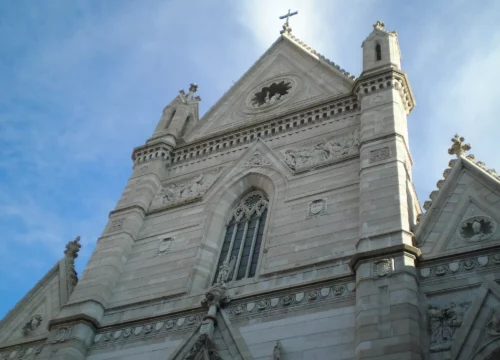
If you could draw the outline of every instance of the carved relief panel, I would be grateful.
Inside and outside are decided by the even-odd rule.
[[[315,144],[293,149],[288,149],[282,152],[283,154],[285,163],[293,170],[298,172],[310,170],[316,167],[325,165],[329,163],[334,162],[353,155],[358,154],[359,138],[359,131],[356,130],[351,133],[340,135],[327,139]]]

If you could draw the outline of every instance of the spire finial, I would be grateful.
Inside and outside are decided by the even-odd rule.
[[[384,30],[385,27],[385,23],[379,20],[373,25],[374,29],[380,30]]]
[[[81,247],[81,244],[79,243],[80,239],[80,236],[77,236],[73,241],[69,241],[66,245],[66,249],[64,252],[65,256],[73,259],[77,259],[78,253]]]
[[[280,31],[280,34],[287,33],[285,34],[290,34],[292,30],[292,29],[289,25],[289,19],[290,17],[298,14],[298,11],[291,12],[291,10],[289,9],[287,14],[280,16],[279,19],[285,19],[286,17],[286,20],[282,27],[284,29]]]
[[[456,155],[458,159],[459,158],[464,155],[465,155],[466,151],[470,150],[471,148],[470,144],[465,144],[464,141],[465,141],[464,137],[460,137],[457,133],[451,140],[453,144],[452,145],[448,150],[449,155]]]

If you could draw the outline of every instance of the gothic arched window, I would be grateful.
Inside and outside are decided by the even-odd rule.
[[[382,60],[381,49],[381,48],[380,44],[377,43],[375,47],[376,55],[376,61]]]
[[[255,276],[266,221],[268,206],[268,197],[261,191],[253,191],[245,195],[232,211],[230,220],[226,227],[222,249],[217,267],[218,270],[226,259],[231,263],[233,269],[229,275],[228,282],[245,278],[251,278]]]

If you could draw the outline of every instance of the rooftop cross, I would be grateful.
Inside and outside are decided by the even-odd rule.
[[[291,12],[291,10],[289,9],[287,14],[280,16],[279,19],[285,19],[286,17],[286,21],[285,24],[281,27],[283,27],[283,30],[280,31],[280,34],[286,33],[288,34],[290,33],[292,29],[289,26],[289,19],[290,17],[298,14],[298,11]]]
[[[460,137],[457,133],[451,140],[453,144],[452,145],[448,150],[449,155],[456,155],[457,157],[458,158],[466,154],[464,153],[472,148],[469,144],[465,144],[464,141],[465,141],[464,137]]]

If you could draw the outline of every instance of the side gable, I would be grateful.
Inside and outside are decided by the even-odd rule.
[[[323,99],[350,93],[354,85],[354,77],[291,35],[281,35],[268,50],[204,116],[188,136],[187,142],[246,123],[257,121],[270,116],[275,116]],[[264,88],[283,81],[290,85],[289,93],[276,102],[262,106],[256,106],[252,102],[252,97]]]
[[[424,257],[428,259],[434,257],[469,251],[500,244],[500,214],[500,180],[492,170],[486,170],[482,163],[477,163],[471,158],[460,157],[450,162],[450,168],[445,171],[445,179],[438,182],[439,191],[434,191],[430,196],[432,200],[425,203],[424,207],[428,210],[421,219],[415,232],[415,237]]]

